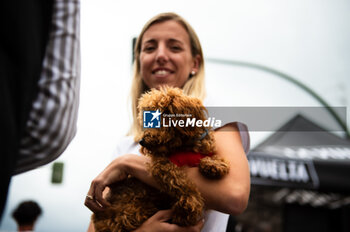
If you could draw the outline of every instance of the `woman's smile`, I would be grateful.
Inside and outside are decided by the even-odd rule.
[[[175,73],[172,70],[164,68],[157,68],[153,70],[152,73],[156,78],[164,78],[170,76],[168,75]]]

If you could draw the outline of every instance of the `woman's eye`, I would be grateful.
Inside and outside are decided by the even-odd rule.
[[[143,51],[148,52],[153,51],[155,48],[152,46],[147,46],[149,47],[145,47],[143,50]]]
[[[181,47],[177,46],[171,46],[171,49],[175,51],[180,51],[181,49]]]

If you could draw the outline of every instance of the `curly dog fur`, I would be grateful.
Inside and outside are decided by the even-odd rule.
[[[227,162],[215,156],[215,144],[213,134],[210,128],[198,127],[163,126],[159,128],[145,128],[142,135],[141,148],[141,153],[152,158],[147,167],[150,173],[160,186],[159,190],[145,184],[135,178],[131,177],[110,187],[110,191],[107,197],[112,206],[100,213],[94,214],[92,218],[95,226],[95,230],[99,232],[122,232],[135,230],[145,221],[159,210],[172,208],[173,212],[171,222],[183,226],[195,225],[202,216],[205,205],[202,197],[196,186],[186,175],[185,171],[170,161],[169,157],[178,152],[189,151],[199,153],[205,157],[201,159],[198,166],[201,174],[207,178],[218,179],[227,174],[229,170],[229,166]],[[177,121],[189,117],[199,120],[206,120],[206,110],[199,99],[187,96],[178,88],[164,88],[160,90],[151,90],[140,98],[138,107],[139,113],[139,119],[142,123],[143,110],[159,110],[165,115],[177,115]]]

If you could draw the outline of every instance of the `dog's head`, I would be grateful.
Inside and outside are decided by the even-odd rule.
[[[209,131],[210,127],[198,126],[197,121],[203,121],[207,119],[207,112],[201,101],[199,99],[185,95],[181,89],[166,87],[159,90],[153,89],[145,94],[140,98],[138,106],[139,114],[139,120],[143,126],[143,113],[145,110],[158,111],[162,113],[160,117],[161,127],[159,128],[143,128],[142,139],[140,143],[142,147],[141,152],[156,156],[168,156],[177,151],[191,150],[197,152],[208,153],[213,151],[207,151],[209,148],[207,143],[212,140],[212,136]],[[209,146],[213,145],[211,141]]]

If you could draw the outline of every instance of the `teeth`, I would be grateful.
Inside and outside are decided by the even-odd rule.
[[[159,70],[155,72],[155,74],[160,75],[165,75],[169,72],[165,70]]]

